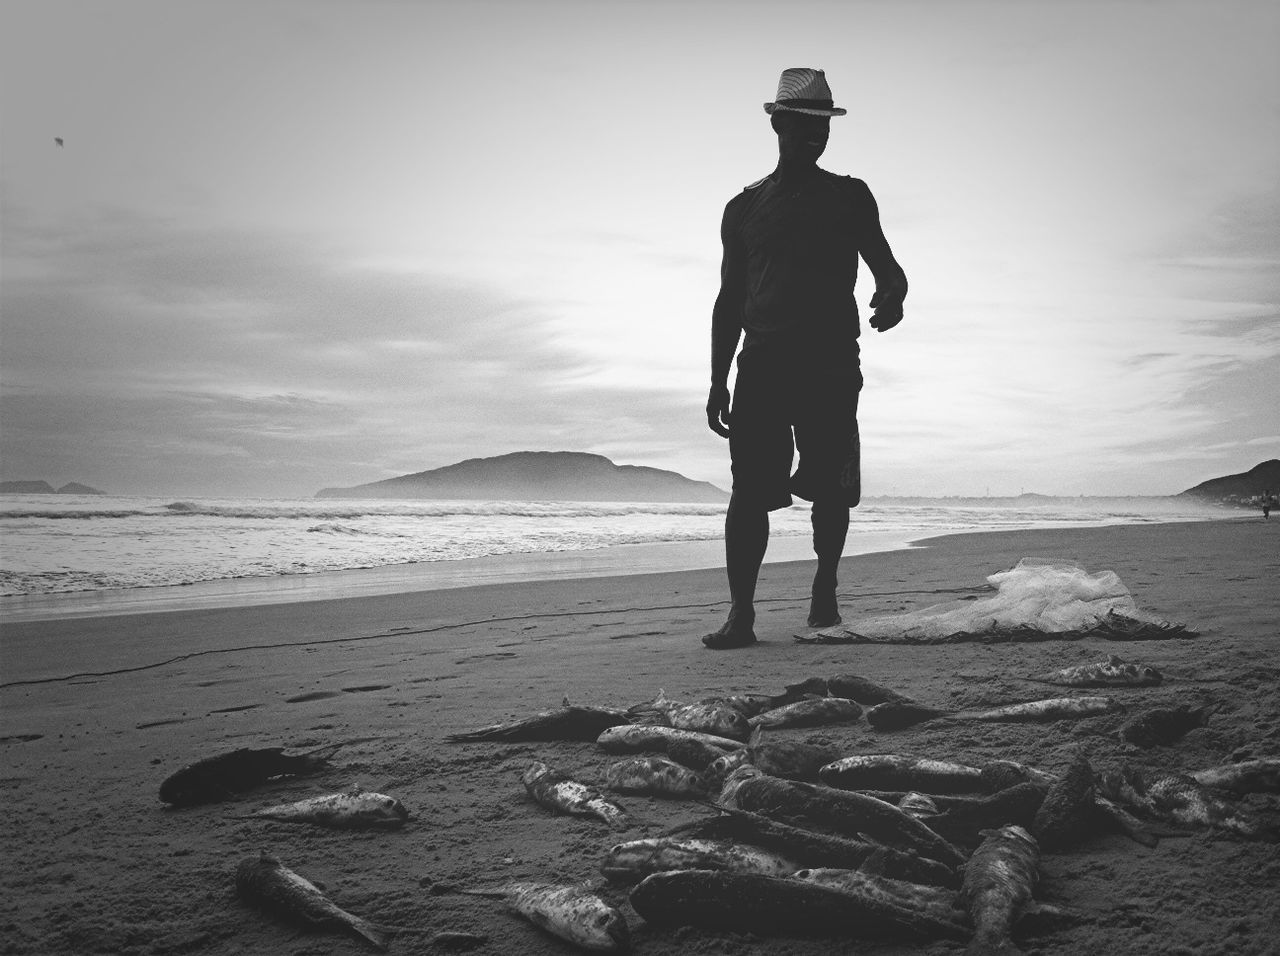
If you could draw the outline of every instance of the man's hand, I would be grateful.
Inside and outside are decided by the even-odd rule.
[[[725,438],[729,437],[730,405],[730,392],[726,385],[712,385],[708,397],[706,408],[708,426],[715,433]]]
[[[869,321],[870,325],[879,332],[884,332],[894,327],[903,320],[903,301],[906,289],[895,285],[884,288],[878,288],[870,302],[873,314]]]

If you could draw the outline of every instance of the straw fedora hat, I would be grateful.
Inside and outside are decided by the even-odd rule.
[[[833,106],[832,95],[823,70],[808,68],[788,68],[781,75],[775,102],[764,103],[764,110],[768,115],[780,110],[820,116],[843,116],[848,111]]]

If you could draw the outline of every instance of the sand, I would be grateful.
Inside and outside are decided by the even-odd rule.
[[[570,948],[484,899],[429,893],[437,882],[485,888],[511,880],[595,881],[630,919],[636,953],[959,953],[957,945],[780,939],[647,928],[625,904],[626,888],[603,883],[597,867],[615,837],[598,821],[553,815],[530,801],[517,777],[533,758],[599,784],[611,759],[590,744],[448,744],[444,735],[573,701],[626,707],[664,691],[678,700],[739,691],[775,692],[803,677],[854,672],[935,705],[976,707],[1056,695],[1021,676],[1116,654],[1157,667],[1169,678],[1159,687],[1109,692],[1132,708],[1187,701],[1220,704],[1211,721],[1173,746],[1141,751],[1115,741],[1116,716],[1039,725],[923,726],[887,735],[859,725],[777,732],[864,752],[907,752],[972,762],[1007,757],[1059,772],[1082,746],[1099,769],[1125,761],[1148,769],[1193,770],[1249,755],[1280,755],[1279,637],[1280,521],[1243,520],[947,536],[910,550],[845,558],[840,591],[845,621],[978,593],[985,577],[1028,556],[1074,560],[1090,571],[1116,570],[1144,610],[1197,628],[1202,637],[1118,646],[1103,640],[939,647],[798,645],[791,637],[805,617],[811,563],[767,565],[762,576],[758,646],[733,653],[705,651],[696,639],[720,623],[726,608],[722,573],[707,571],[505,585],[269,606],[7,624],[0,646],[4,815],[0,953],[354,953],[368,951],[357,941],[331,935],[302,934],[237,900],[231,877],[237,861],[266,849],[324,888],[335,903],[375,921],[420,929],[393,941],[392,953],[433,952],[431,934],[449,930],[486,936],[485,953],[565,953]],[[1200,831],[1148,849],[1109,832],[1043,859],[1038,898],[1082,910],[1091,921],[1023,944],[1033,953],[1275,953],[1280,945],[1280,847]],[[306,748],[353,739],[321,777],[275,782],[233,803],[170,811],[157,800],[159,782],[187,762],[238,747]],[[357,784],[399,797],[417,817],[399,833],[347,833],[232,818],[232,814]],[[620,797],[636,822],[629,836],[649,835],[709,812],[690,803]],[[1244,802],[1280,821],[1280,797],[1255,794]]]

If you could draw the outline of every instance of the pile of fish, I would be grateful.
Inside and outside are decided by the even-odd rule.
[[[1239,839],[1279,841],[1280,827],[1237,799],[1255,791],[1280,792],[1280,758],[1258,758],[1186,774],[1145,770],[1123,760],[1135,750],[1167,746],[1212,717],[1210,707],[1144,708],[1132,716],[1118,700],[1104,696],[1050,697],[976,711],[932,707],[854,674],[803,680],[776,694],[734,694],[681,703],[664,694],[628,709],[571,705],[449,737],[451,743],[587,741],[614,759],[595,786],[541,759],[531,760],[520,778],[531,801],[550,812],[590,818],[617,832],[633,827],[633,818],[613,796],[638,794],[705,805],[707,815],[658,835],[603,845],[599,881],[518,883],[456,892],[502,899],[515,913],[580,950],[618,953],[631,947],[632,931],[622,909],[607,900],[624,892],[630,907],[654,933],[678,927],[762,935],[967,942],[969,954],[1015,953],[1011,936],[1050,933],[1089,917],[1035,900],[1041,854],[1076,846],[1109,829],[1152,847],[1163,837],[1205,827]],[[1060,775],[1006,759],[964,765],[940,755],[894,751],[849,753],[836,744],[795,740],[788,729],[865,723],[876,733],[890,733],[924,723],[1060,721],[1109,715],[1118,721],[1114,767],[1098,772],[1083,749]],[[240,797],[268,781],[323,773],[340,744],[291,756],[281,748],[233,751],[181,768],[160,785],[160,798],[176,808]],[[340,909],[309,881],[266,853],[240,863],[234,881],[242,898],[308,929],[346,933],[384,951],[401,928],[379,925]],[[394,830],[411,818],[398,799],[358,788],[259,809],[240,817],[344,829]],[[1110,659],[1026,678],[1072,688],[1153,688],[1163,680],[1155,668]],[[442,948],[468,948],[485,940],[471,934],[439,933],[434,942]]]

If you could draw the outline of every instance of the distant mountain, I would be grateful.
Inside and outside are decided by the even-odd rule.
[[[600,455],[571,452],[519,452],[490,458],[471,459],[445,467],[346,488],[324,488],[316,494],[317,498],[370,498],[577,501],[629,501],[679,503],[719,503],[727,500],[728,494],[710,483],[692,480],[675,472],[641,466],[619,465]]]
[[[56,489],[44,481],[9,481],[0,483],[0,494],[66,494],[101,495],[105,493],[85,485],[73,482]]]
[[[1280,459],[1273,459],[1259,464],[1245,473],[1210,479],[1180,493],[1179,497],[1183,496],[1218,502],[1244,504],[1268,491],[1274,495],[1280,494]]]

